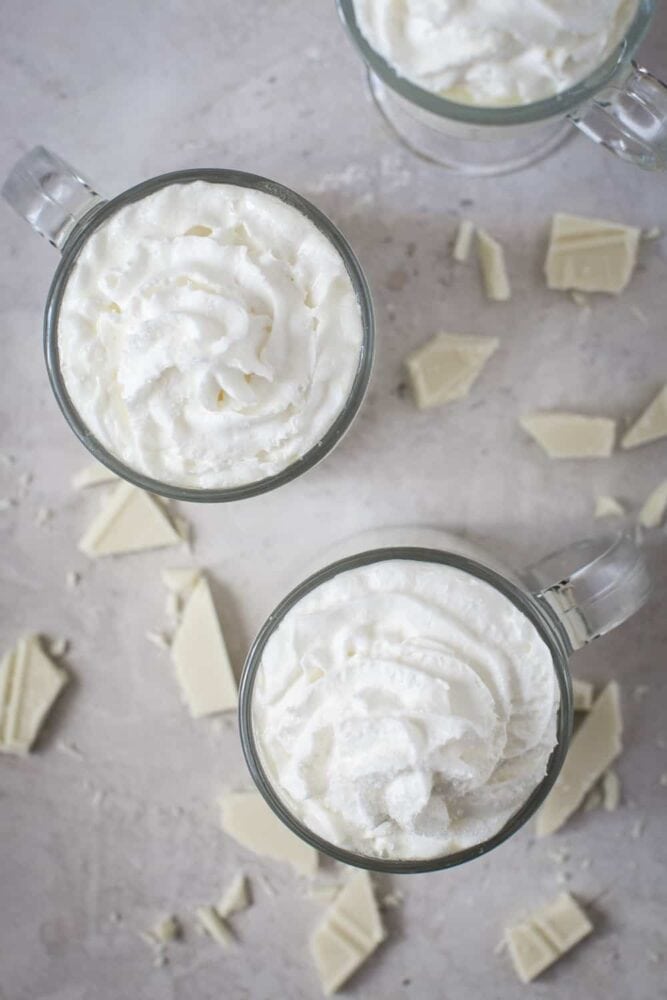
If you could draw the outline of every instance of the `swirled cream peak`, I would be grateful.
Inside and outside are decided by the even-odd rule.
[[[361,312],[345,264],[331,243],[306,216],[274,196],[244,187],[199,181],[169,185],[119,210],[89,237],[68,279],[57,325],[61,368],[70,398],[91,432],[127,465],[164,482],[201,488],[228,487],[260,480],[284,469],[318,443],[338,416],[347,400],[359,361],[362,338]]]
[[[423,859],[473,847],[498,832],[544,777],[556,739],[558,686],[550,651],[529,619],[497,589],[457,568],[408,560],[390,560],[343,572],[312,591],[288,612],[266,645],[253,692],[253,725],[264,769],[288,808],[309,828],[333,844],[369,856],[397,859]]]
[[[486,106],[526,104],[558,94],[594,72],[620,42],[638,7],[638,0],[354,0],[358,24],[367,41],[398,73],[419,86],[458,103]]]

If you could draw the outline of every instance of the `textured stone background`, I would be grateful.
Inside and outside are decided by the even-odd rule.
[[[544,288],[540,273],[549,214],[558,208],[665,227],[665,176],[646,176],[576,137],[548,161],[526,172],[493,180],[456,178],[411,157],[386,133],[367,97],[360,64],[337,21],[333,0],[113,3],[23,1],[5,5],[0,46],[0,174],[37,141],[56,149],[111,195],[155,173],[191,166],[235,166],[274,177],[314,199],[346,232],[368,273],[377,306],[379,355],[367,403],[347,439],[323,465],[282,491],[242,504],[186,510],[196,532],[195,559],[214,573],[222,617],[237,667],[261,618],[315,552],[356,531],[402,523],[439,524],[477,539],[515,566],[588,533],[595,494],[611,492],[636,507],[667,470],[665,442],[605,461],[549,463],[516,427],[517,414],[531,408],[566,407],[621,417],[636,415],[667,375],[665,316],[666,240],[644,247],[640,271],[621,300],[596,300],[589,314]],[[0,997],[4,1000],[179,1000],[311,998],[320,993],[306,948],[307,931],[321,911],[290,872],[248,856],[219,831],[215,798],[223,788],[248,784],[233,720],[192,722],[182,708],[167,659],[144,638],[164,621],[159,567],[185,561],[167,552],[88,564],[75,545],[100,498],[72,494],[69,476],[87,460],[58,411],[47,382],[40,343],[41,310],[57,254],[1,205],[0,309],[5,382],[0,400],[1,449],[17,461],[1,470],[0,496],[23,498],[0,518],[2,537],[2,646],[27,629],[70,638],[68,662],[74,678],[33,758],[0,760]],[[449,873],[393,881],[405,894],[403,907],[388,914],[390,940],[351,985],[348,995],[369,1000],[549,997],[655,998],[666,995],[665,901],[667,792],[658,779],[667,770],[665,661],[667,574],[660,533],[649,545],[657,580],[654,600],[632,623],[577,656],[574,671],[599,682],[615,675],[623,688],[627,747],[619,766],[625,801],[618,813],[581,816],[554,842],[535,844],[530,829],[482,861]],[[504,922],[556,893],[560,871],[596,916],[597,935],[537,984],[520,991],[505,955],[493,954]],[[398,390],[404,353],[440,329],[498,335],[503,345],[467,401],[421,415]],[[251,877],[263,872],[275,894],[253,877],[256,905],[236,920],[240,945],[225,953],[190,930],[164,969],[153,969],[150,951],[137,935],[165,911],[187,915],[197,903],[213,901],[241,863]],[[507,245],[515,299],[508,305],[486,304],[474,265],[454,271],[447,249],[462,211],[484,224]],[[667,11],[661,11],[645,53],[646,61],[667,74]],[[565,845],[572,857],[561,866],[547,856]],[[65,573],[83,573],[76,592],[65,589]],[[45,527],[34,522],[41,506],[54,510]],[[62,742],[80,747],[82,760],[67,752]],[[642,837],[630,836],[639,819],[646,821]]]

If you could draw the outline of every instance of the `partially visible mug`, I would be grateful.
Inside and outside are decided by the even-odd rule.
[[[569,659],[573,652],[624,622],[645,603],[651,587],[643,555],[629,535],[606,536],[562,549],[524,571],[501,570],[475,546],[428,529],[387,529],[367,538],[383,546],[367,550],[360,539],[343,546],[348,554],[313,573],[278,603],[258,633],[246,660],[240,687],[239,719],[243,750],[254,781],[270,807],[295,834],[320,851],[344,863],[381,872],[412,873],[447,869],[483,855],[517,832],[537,810],[555,782],[567,752],[574,721]],[[501,724],[501,757],[495,761],[493,727]],[[531,664],[520,679],[514,671]]]
[[[513,106],[487,107],[457,103],[421,87],[400,74],[369,42],[360,28],[353,0],[337,0],[339,13],[358,52],[366,64],[369,85],[375,103],[396,136],[417,155],[457,172],[476,175],[494,175],[523,168],[549,155],[572,134],[572,124],[615,155],[648,170],[667,170],[667,86],[632,59],[646,34],[658,0],[639,0],[637,12],[619,43],[601,65],[592,67],[589,76],[554,96],[531,103]]]
[[[69,426],[91,453],[118,476],[152,493],[187,501],[222,502],[252,497],[286,484],[312,468],[338,444],[359,410],[370,379],[374,347],[374,323],[371,296],[361,266],[345,238],[324,214],[298,194],[267,178],[227,169],[191,169],[151,178],[108,201],[61,158],[39,146],[16,163],[1,191],[8,203],[62,253],[46,302],[44,325],[45,361],[53,390]],[[192,465],[193,477],[161,475],[132,462],[94,432],[73,401],[63,369],[59,330],[62,306],[74,277],[82,287],[69,324],[88,324],[85,345],[70,351],[83,377],[101,383],[123,365],[138,427],[150,420],[156,431],[139,445],[158,462],[174,441],[183,470]],[[233,436],[243,460],[245,426],[252,436],[247,473],[216,482],[216,448]],[[125,396],[119,405],[115,387],[105,398],[110,423],[122,428],[129,422]],[[126,255],[120,268],[109,251],[100,281],[89,248],[100,255],[119,245]],[[211,444],[206,481],[195,476],[206,433]],[[109,332],[122,319],[130,335],[118,347]],[[274,436],[276,460],[260,438],[266,423]],[[251,233],[232,215],[238,202],[249,217]],[[128,305],[126,313],[116,303],[122,285]],[[172,340],[167,351],[161,342],[163,326]],[[263,247],[257,233],[275,241],[277,246]],[[144,227],[135,242],[127,225]],[[281,380],[282,363],[291,381],[286,389]],[[163,197],[158,219],[149,208]],[[217,185],[228,201],[218,207]],[[190,211],[191,192],[198,192],[194,210]],[[182,371],[191,379],[184,387]]]

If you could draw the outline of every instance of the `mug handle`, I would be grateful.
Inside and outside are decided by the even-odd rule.
[[[74,229],[83,218],[105,201],[81,175],[62,159],[42,146],[38,146],[27,153],[16,163],[7,178],[0,192],[5,200],[43,236],[57,249],[61,250]]]
[[[526,570],[523,575],[524,581],[550,617],[559,624],[572,651],[576,650],[621,624],[642,607],[649,597],[651,582],[644,555],[632,537],[625,533],[580,542],[551,554]]]
[[[569,114],[570,120],[591,139],[613,152],[622,159],[649,170],[667,170],[667,86],[644,68],[632,62],[620,76],[616,77],[588,103]]]

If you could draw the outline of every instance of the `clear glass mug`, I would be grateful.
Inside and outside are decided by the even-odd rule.
[[[573,134],[573,124],[590,138],[623,159],[649,170],[667,170],[667,86],[632,61],[656,10],[658,0],[640,0],[636,16],[616,50],[584,80],[556,96],[527,105],[512,107],[475,107],[451,102],[401,77],[367,42],[356,21],[354,0],[337,0],[339,13],[366,66],[371,93],[380,112],[399,139],[419,156],[463,174],[494,175],[520,169],[547,156]]]
[[[272,180],[240,171],[204,168],[180,171],[151,178],[109,200],[103,199],[80,174],[58,156],[42,147],[36,147],[22,158],[11,171],[1,191],[3,198],[62,254],[47,297],[44,320],[44,348],[49,379],[59,405],[70,427],[94,457],[120,477],[149,492],[177,500],[201,502],[223,502],[243,499],[264,493],[290,482],[316,465],[337,445],[351,425],[362,403],[370,379],[374,350],[374,317],[370,291],[359,262],[343,235],[320,210],[296,193]],[[60,368],[58,345],[58,321],[60,305],[68,278],[80,252],[91,234],[121,208],[169,185],[190,183],[198,180],[248,187],[274,196],[300,211],[322,232],[342,258],[354,289],[361,312],[363,336],[356,373],[345,405],[323,438],[302,456],[277,474],[255,482],[227,488],[198,488],[165,483],[147,476],[125,464],[97,440],[84,423],[69,396]]]
[[[321,566],[281,600],[260,629],[247,656],[240,685],[239,716],[241,740],[245,759],[255,784],[274,813],[295,834],[322,853],[348,865],[386,873],[404,874],[430,872],[457,866],[488,853],[518,831],[536,812],[555,782],[567,753],[573,726],[572,686],[568,663],[572,653],[621,624],[641,608],[650,594],[650,580],[644,557],[633,539],[627,534],[608,535],[575,544],[550,555],[519,574],[500,565],[480,549],[440,530],[406,528],[382,530],[351,539],[333,551],[344,556]],[[550,650],[560,693],[556,743],[543,779],[520,808],[494,836],[470,849],[437,857],[415,860],[386,859],[350,851],[326,840],[302,824],[268,773],[256,736],[253,709],[253,691],[267,643],[288,612],[310,592],[342,572],[396,558],[456,567],[490,584],[512,602],[530,620]]]

